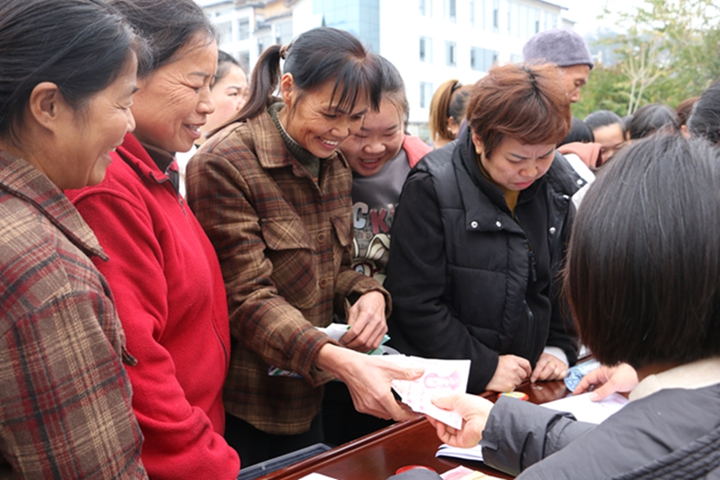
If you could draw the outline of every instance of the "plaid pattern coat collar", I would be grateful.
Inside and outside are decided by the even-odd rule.
[[[0,478],[83,478],[114,479],[147,478],[140,459],[142,436],[132,411],[130,384],[122,364],[125,340],[111,297],[109,285],[86,256],[93,255],[105,258],[95,236],[65,195],[43,174],[24,160],[0,151],[0,324],[0,421],[3,426],[0,453]]]
[[[323,392],[320,386],[332,378],[314,365],[317,353],[331,339],[313,327],[329,325],[335,312],[344,316],[349,304],[348,299],[373,290],[384,292],[389,307],[389,295],[376,281],[350,268],[350,248],[352,244],[351,172],[344,158],[337,154],[322,161],[319,184],[289,152],[269,114],[265,112],[258,117],[229,127],[204,144],[189,163],[187,181],[188,202],[214,245],[222,268],[227,291],[233,347],[230,368],[224,391],[226,411],[271,434],[295,434],[305,432],[319,410]],[[267,374],[271,366],[297,373],[301,378],[274,377]]]

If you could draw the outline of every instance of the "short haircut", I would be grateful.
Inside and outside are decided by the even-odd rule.
[[[629,136],[631,140],[641,139],[655,133],[678,133],[680,130],[679,120],[675,111],[671,108],[665,105],[659,104],[649,104],[639,108],[634,114],[629,129]]]
[[[550,64],[534,66],[510,64],[492,68],[487,75],[476,83],[467,107],[467,119],[472,132],[479,137],[484,147],[485,155],[489,157],[506,136],[527,144],[558,144],[567,134],[571,125],[570,100],[560,74],[558,67]]]
[[[205,34],[209,41],[219,39],[216,29],[204,13],[201,7],[193,0],[109,0],[109,3],[119,10],[127,20],[142,36],[148,40],[152,51],[152,56],[146,60],[138,63],[138,76],[142,78],[148,76],[161,67],[174,61],[176,53],[196,39],[198,34]]]
[[[626,130],[625,125],[622,118],[612,111],[604,110],[598,110],[588,115],[584,120],[585,124],[593,131],[605,126],[616,124],[620,126],[624,135]]]
[[[594,136],[592,130],[581,120],[573,116],[570,130],[564,139],[560,142],[558,146],[564,145],[565,144],[578,142],[585,143],[594,142]]]
[[[656,363],[686,363],[720,354],[720,221],[720,150],[703,139],[686,139],[680,135],[656,135],[633,143],[618,153],[614,161],[605,167],[585,196],[577,214],[571,237],[564,284],[582,340],[601,363],[611,365],[626,361],[636,369]]]
[[[703,137],[715,144],[720,144],[720,81],[713,84],[701,94],[700,98],[694,105],[693,110],[687,123],[687,127],[691,134]]]
[[[80,110],[87,100],[113,83],[127,67],[134,51],[140,62],[147,54],[146,45],[131,29],[118,12],[101,2],[82,0],[65,0],[61,2],[52,2],[44,0],[4,0],[0,7],[0,135],[17,142],[17,134],[23,120],[23,113],[33,90],[39,83],[50,82],[56,84],[65,101],[74,108]]]

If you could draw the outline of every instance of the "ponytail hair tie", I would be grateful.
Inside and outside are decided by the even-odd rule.
[[[279,53],[280,58],[284,60],[285,59],[286,59],[289,48],[289,44],[285,44],[281,46]]]

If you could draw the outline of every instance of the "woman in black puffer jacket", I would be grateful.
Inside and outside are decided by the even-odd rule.
[[[385,285],[393,297],[393,313],[388,324],[392,344],[403,353],[427,357],[472,360],[468,391],[478,393],[484,390],[510,391],[525,380],[554,380],[563,378],[568,367],[576,361],[577,338],[573,323],[561,299],[556,276],[564,261],[566,243],[574,212],[570,198],[584,183],[560,154],[555,152],[555,145],[564,138],[571,124],[570,101],[556,66],[532,66],[508,65],[492,69],[474,88],[467,110],[468,129],[458,140],[425,156],[407,178],[392,230],[393,240]]]

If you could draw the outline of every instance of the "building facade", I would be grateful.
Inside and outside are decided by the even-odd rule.
[[[263,49],[274,43],[288,43],[295,36],[312,28],[323,25],[347,30],[361,39],[366,46],[390,60],[400,71],[405,81],[410,108],[410,131],[425,137],[430,101],[435,89],[446,80],[454,78],[465,84],[473,83],[483,76],[493,64],[522,61],[522,45],[535,33],[552,28],[572,28],[573,23],[562,16],[566,8],[554,1],[533,0],[230,0],[197,0],[218,27],[222,36],[220,48],[235,56],[246,66],[252,68]]]

